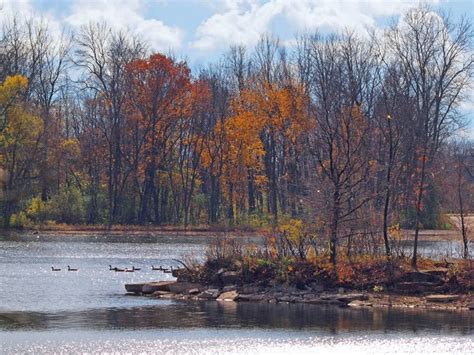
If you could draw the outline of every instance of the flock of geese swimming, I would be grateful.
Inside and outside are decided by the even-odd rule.
[[[76,268],[71,268],[68,264],[67,267],[67,271],[77,271],[80,269]],[[61,268],[55,268],[53,265],[51,268],[53,272],[61,271]]]
[[[133,268],[126,268],[112,267],[112,265],[109,265],[109,269],[110,271],[121,272],[131,272],[140,271],[141,269],[134,266],[131,267]],[[165,273],[172,273],[173,270],[177,270],[178,268],[174,269],[172,265],[168,268],[163,268],[162,266],[156,267],[153,264],[151,267],[152,270],[161,271]],[[54,266],[50,266],[53,272],[57,272],[63,270],[60,268],[55,268]],[[76,268],[71,268],[68,264],[67,267],[67,271],[77,271],[80,269]]]

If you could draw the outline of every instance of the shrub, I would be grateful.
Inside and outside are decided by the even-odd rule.
[[[44,210],[44,217],[61,223],[76,224],[85,222],[86,211],[84,199],[78,188],[74,187],[70,187],[63,190],[45,203]]]

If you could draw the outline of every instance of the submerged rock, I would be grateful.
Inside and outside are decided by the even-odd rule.
[[[239,294],[235,291],[227,291],[229,292],[224,292],[220,294],[217,298],[218,301],[234,301],[238,299],[239,298]]]
[[[351,302],[347,305],[350,307],[372,307],[373,305],[372,303],[367,301],[356,300]]]

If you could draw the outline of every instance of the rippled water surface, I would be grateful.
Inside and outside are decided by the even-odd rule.
[[[204,254],[207,239],[198,237],[115,238],[106,243],[103,239],[75,238],[62,239],[33,236],[14,240],[0,237],[0,353],[187,353],[286,353],[381,353],[397,351],[419,353],[472,353],[474,348],[474,312],[422,312],[413,310],[359,309],[297,305],[218,302],[186,302],[152,299],[125,295],[124,283],[171,279],[171,275],[151,270],[151,265],[175,266],[173,259],[192,255],[199,260]],[[140,266],[142,271],[131,273],[118,273],[109,271],[109,264],[122,267]],[[67,265],[79,268],[79,272],[66,272]],[[51,272],[51,266],[63,268],[61,272]]]

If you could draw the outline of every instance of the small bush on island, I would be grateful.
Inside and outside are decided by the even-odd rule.
[[[466,292],[474,290],[474,263],[470,261],[437,262],[429,259],[420,259],[418,269],[413,269],[409,258],[401,256],[388,258],[384,255],[354,254],[348,256],[342,253],[336,265],[331,262],[328,251],[323,248],[315,249],[316,236],[309,238],[302,224],[296,221],[290,221],[289,226],[283,226],[274,234],[267,236],[263,245],[244,245],[242,241],[236,238],[220,238],[212,241],[208,248],[204,263],[194,265],[184,272],[179,278],[210,285],[226,283],[224,279],[231,274],[233,282],[241,285],[252,284],[268,287],[280,285],[294,286],[300,289],[312,288],[316,286],[325,289],[345,288],[371,291],[381,293],[395,289],[398,284],[405,283],[408,288],[416,286],[410,283],[414,273],[420,276],[433,274],[433,286],[441,292],[455,291]]]

